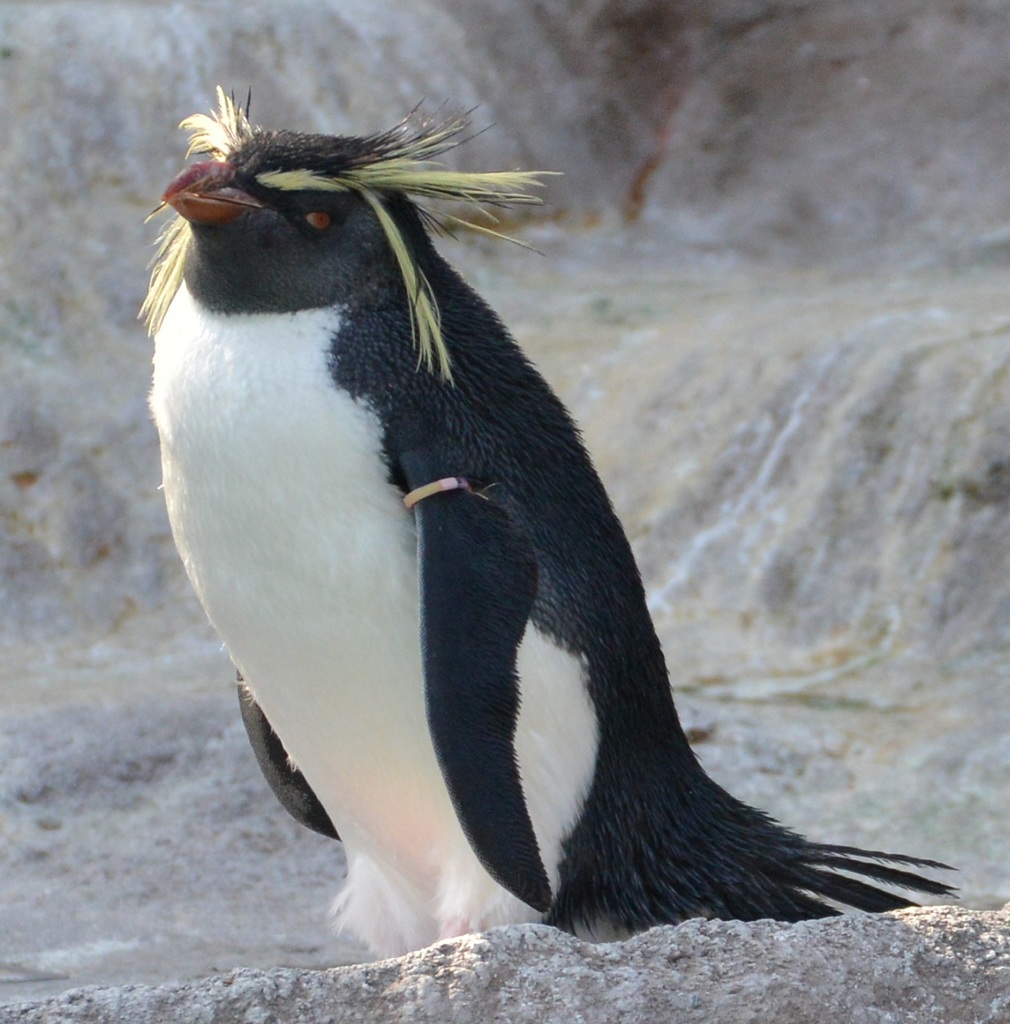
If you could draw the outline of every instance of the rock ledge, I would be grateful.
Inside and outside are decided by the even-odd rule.
[[[94,1024],[156,1021],[160,1024],[266,1024],[293,1020],[304,1024],[381,1021],[602,1022],[606,1021],[725,1024],[772,1020],[780,1024],[834,1020],[855,1024],[968,1022],[993,1023],[1010,1021],[1010,903],[1001,912],[971,912],[952,907],[927,908],[876,917],[856,915],[799,924],[692,921],[676,928],[659,928],[623,943],[591,946],[544,926],[515,926],[444,943],[399,959],[324,971],[244,969],[189,984],[80,989],[55,999],[0,1009],[0,1024]]]

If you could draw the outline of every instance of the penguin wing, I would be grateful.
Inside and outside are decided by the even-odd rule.
[[[553,897],[522,790],[514,745],[519,703],[519,682],[515,662],[537,590],[537,564],[531,544],[502,508],[466,489],[433,494],[415,504],[420,596],[420,629],[428,724],[437,757],[458,818],[475,853],[489,874],[509,892],[541,912],[548,911]],[[404,465],[411,487],[425,484],[437,475]]]
[[[329,838],[340,839],[327,812],[301,772],[290,765],[287,752],[250,690],[240,680],[238,690],[242,720],[261,771],[274,794],[287,812],[301,824]]]

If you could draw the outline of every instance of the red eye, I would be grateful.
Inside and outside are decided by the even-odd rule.
[[[323,230],[330,226],[332,220],[331,215],[323,211],[314,211],[306,214],[305,218],[309,225],[315,229],[319,230]]]

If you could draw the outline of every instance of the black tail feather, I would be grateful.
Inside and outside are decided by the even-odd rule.
[[[811,844],[810,850],[812,855],[806,858],[807,862],[834,871],[846,871],[890,885],[913,891],[939,896],[954,896],[956,890],[949,885],[913,872],[888,866],[888,864],[899,864],[934,870],[955,870],[942,862],[849,847],[826,846]]]
[[[906,897],[852,877],[827,871],[809,868],[798,873],[798,879],[807,891],[814,893],[819,899],[826,899],[851,908],[873,913],[899,909],[916,905]]]
[[[849,846],[807,843],[811,852],[816,852],[844,857],[853,857],[938,870],[957,870],[942,862],[901,854],[870,850]]]

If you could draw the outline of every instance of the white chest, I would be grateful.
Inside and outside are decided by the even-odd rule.
[[[412,519],[387,479],[380,453],[380,427],[373,414],[332,385],[326,365],[327,348],[340,319],[334,310],[236,317],[208,314],[183,291],[176,299],[157,338],[151,405],[161,438],[165,498],[176,543],[197,594],[235,662],[291,754],[307,776],[340,793],[345,815],[359,816],[354,795],[371,778],[374,753],[361,760],[356,755],[390,730],[389,701],[396,701],[393,721],[415,747],[428,748],[421,693],[415,544]]]
[[[183,290],[172,306],[156,342],[151,406],[161,439],[164,492],[175,539],[197,593],[236,659],[242,660],[245,643],[264,646],[261,632],[248,636],[249,623],[266,617],[271,648],[283,637],[304,632],[322,593],[345,615],[362,619],[379,610],[367,604],[369,592],[383,605],[390,573],[414,587],[414,543],[412,520],[387,480],[380,450],[380,427],[373,413],[333,386],[327,367],[327,349],[340,317],[331,308],[288,314],[225,317],[203,312]]]

